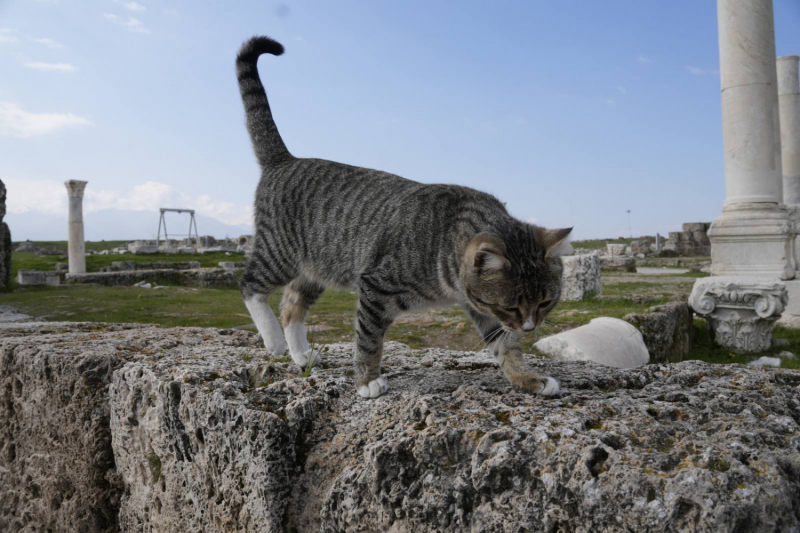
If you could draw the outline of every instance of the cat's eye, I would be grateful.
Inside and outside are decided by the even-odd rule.
[[[539,308],[545,308],[549,307],[552,303],[552,300],[544,300],[546,301],[542,301],[539,305]]]

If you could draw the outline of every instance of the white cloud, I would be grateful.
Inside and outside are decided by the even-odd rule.
[[[36,180],[2,177],[8,191],[7,200],[7,211],[12,214],[19,214],[31,212],[67,214],[67,196],[64,184],[54,180]]]
[[[638,62],[644,64],[652,63],[652,59],[649,58],[642,55],[639,55],[638,58]]]
[[[621,86],[617,86],[617,90],[622,94],[627,94],[627,90],[625,87]]]
[[[607,99],[606,102],[607,105],[612,106],[616,105],[616,103],[614,99]]]
[[[0,136],[10,136],[20,138],[27,138],[50,133],[68,126],[90,125],[88,120],[70,113],[34,113],[26,112],[16,104],[9,102],[0,102]]]
[[[537,222],[537,218],[533,217],[531,217],[527,219],[526,222],[532,224],[536,224]]]
[[[135,186],[125,193],[95,189],[91,185],[86,189],[84,199],[84,213],[90,213],[105,210],[157,212],[159,208],[166,207],[195,209],[198,215],[208,216],[230,225],[253,225],[253,206],[223,201],[215,201],[211,195],[205,194],[193,195],[179,191],[170,185],[152,181],[143,184]],[[7,203],[8,213],[19,214],[31,212],[45,214],[67,214],[67,195],[63,183],[55,180],[37,180],[9,178],[3,178],[9,192]]]
[[[142,21],[134,17],[130,17],[126,20],[114,14],[104,14],[104,18],[126,28],[130,31],[140,33],[150,33],[150,30],[145,27]]]
[[[137,12],[141,12],[146,10],[145,6],[135,1],[113,0],[118,4],[122,5],[126,9],[130,11]]]
[[[34,62],[28,62],[23,65],[27,68],[42,71],[52,71],[69,72],[73,72],[78,69],[73,65],[65,63],[56,63]]]
[[[32,39],[32,41],[36,43],[41,44],[50,48],[55,49],[63,48],[63,45],[52,39],[48,38],[39,38],[37,39]]]
[[[12,43],[17,41],[17,38],[15,34],[17,30],[9,28],[0,28],[0,44],[5,43]]]
[[[708,75],[714,75],[719,74],[719,70],[714,70],[708,69],[710,70],[703,69],[699,67],[689,65],[685,65],[685,69],[690,73],[697,76]]]

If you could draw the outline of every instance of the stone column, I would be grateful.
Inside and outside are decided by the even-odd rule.
[[[783,178],[784,204],[795,205],[800,204],[800,79],[798,75],[798,64],[800,57],[794,55],[777,58],[777,81],[779,100],[781,143]]]
[[[772,0],[718,0],[718,12],[722,110],[726,191],[722,215],[715,220],[709,232],[712,258],[712,275],[742,275],[789,279],[795,276],[793,252],[794,229],[783,202],[783,179],[781,165],[774,27]]]
[[[796,232],[800,227],[800,79],[798,75],[798,56],[783,56],[777,59],[777,77],[780,119],[784,198],[790,217],[794,222]],[[789,302],[786,309],[787,313],[795,316],[800,315],[800,282],[796,279],[786,283],[787,290],[789,295]],[[795,237],[795,265],[800,267],[800,237]]]
[[[86,273],[85,253],[84,230],[82,204],[85,187],[88,182],[76,180],[70,180],[65,183],[69,198],[69,239],[68,244],[69,274]]]

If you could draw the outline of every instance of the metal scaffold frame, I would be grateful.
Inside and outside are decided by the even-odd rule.
[[[163,226],[164,232],[164,240],[168,243],[169,239],[167,231],[165,216],[165,212],[188,213],[190,217],[189,233],[185,235],[181,234],[175,235],[179,237],[186,237],[191,240],[192,236],[192,229],[194,229],[194,235],[196,247],[200,246],[198,230],[197,229],[195,215],[195,211],[190,209],[160,208],[160,215],[158,232],[156,246],[158,247],[160,243],[161,231]]]

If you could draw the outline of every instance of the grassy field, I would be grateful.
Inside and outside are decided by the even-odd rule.
[[[0,304],[10,305],[25,313],[53,321],[82,321],[151,323],[166,326],[186,326],[255,329],[238,290],[189,288],[173,286],[155,289],[78,285],[55,287],[15,287],[0,296]],[[603,296],[582,302],[562,302],[549,316],[544,326],[521,338],[526,352],[535,352],[533,345],[540,337],[582,325],[599,316],[622,317],[628,313],[645,312],[649,307],[689,296],[695,279],[707,275],[703,273],[672,274],[667,271],[664,276],[609,272],[603,272]],[[482,342],[464,311],[456,306],[429,310],[402,316],[390,329],[386,337],[418,349],[432,347],[473,351],[482,349]],[[326,343],[352,340],[356,298],[354,292],[328,290],[312,309],[308,319],[311,342]],[[170,260],[198,260],[205,266],[215,266],[220,261],[244,261],[243,255],[218,253],[209,255],[167,256],[87,256],[87,268],[93,272],[115,260],[132,259],[144,262]],[[703,320],[696,320],[696,345],[690,357],[716,363],[745,363],[756,357],[735,355],[714,345]],[[58,256],[38,256],[32,253],[14,253],[14,269],[23,268],[51,269]],[[800,355],[800,332],[777,327],[774,337],[787,340],[790,344],[759,355],[769,355],[786,349]],[[281,294],[278,290],[271,298],[272,308],[278,313]],[[784,367],[800,368],[800,360],[784,360]],[[118,243],[105,243],[113,248]]]

